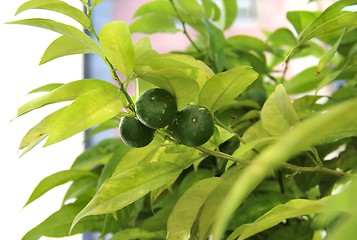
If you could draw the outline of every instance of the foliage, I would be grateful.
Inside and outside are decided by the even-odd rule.
[[[41,64],[72,54],[97,54],[107,65],[113,76],[113,84],[97,79],[82,79],[65,84],[51,83],[32,92],[44,91],[43,95],[22,105],[18,111],[18,117],[46,105],[67,101],[68,105],[44,118],[26,133],[20,146],[24,154],[46,139],[45,146],[57,143],[85,130],[92,128],[91,137],[104,129],[118,128],[120,116],[135,116],[135,100],[140,93],[150,88],[161,88],[174,95],[179,110],[190,103],[205,106],[214,117],[215,127],[213,136],[203,146],[191,147],[180,144],[166,127],[157,130],[153,141],[144,148],[132,148],[124,144],[119,138],[107,139],[88,149],[75,159],[71,169],[55,173],[43,179],[34,190],[26,205],[31,203],[56,186],[71,182],[60,209],[26,234],[23,239],[38,239],[42,236],[61,237],[87,231],[95,231],[114,239],[248,239],[327,239],[350,239],[357,234],[355,226],[357,219],[357,181],[355,173],[357,150],[357,40],[357,13],[346,8],[357,4],[357,0],[339,0],[321,13],[302,11],[287,12],[287,17],[294,29],[281,28],[269,33],[264,40],[251,36],[239,35],[226,38],[223,32],[233,24],[238,8],[236,0],[222,0],[220,5],[211,0],[159,0],[146,2],[134,13],[135,20],[129,27],[124,21],[114,21],[107,24],[97,34],[92,23],[92,12],[101,0],[83,1],[85,13],[60,0],[30,0],[19,7],[17,13],[33,9],[42,9],[65,14],[80,24],[90,35],[75,27],[49,19],[38,18],[18,20],[10,23],[34,26],[57,32],[61,35],[50,44],[40,60]],[[149,34],[160,32],[170,33],[183,32],[191,43],[185,51],[160,54],[153,49],[148,36],[132,43],[131,34],[137,32]],[[288,68],[294,61],[311,55],[320,60],[293,76],[288,75]],[[136,83],[136,95],[130,96],[127,89],[130,83]],[[330,93],[322,95],[320,89],[330,89]],[[193,31],[197,37],[191,37]]]

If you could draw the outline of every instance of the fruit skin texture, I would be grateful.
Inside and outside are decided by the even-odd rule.
[[[125,116],[126,117],[121,117],[119,125],[119,130],[122,141],[126,144],[132,147],[136,148],[140,148],[150,144],[154,137],[155,130],[148,127],[142,124],[140,121],[133,117]]]
[[[177,112],[176,117],[172,123],[169,128],[172,132],[176,139],[183,144],[187,146],[193,147],[201,145],[207,142],[214,133],[214,122],[213,117],[209,111],[204,107],[197,105],[188,105]]]
[[[136,114],[139,120],[145,125],[151,128],[155,129],[162,128],[168,125],[172,122],[175,117],[177,110],[177,106],[175,97],[170,94],[170,93],[163,89],[158,88],[154,88],[146,91],[141,94],[136,102],[135,107]]]

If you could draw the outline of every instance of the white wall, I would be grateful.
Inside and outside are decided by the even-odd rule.
[[[26,232],[46,218],[51,213],[59,209],[65,188],[61,187],[54,189],[50,192],[24,209],[22,207],[34,188],[41,179],[60,170],[68,169],[76,156],[83,150],[82,135],[78,134],[66,141],[46,148],[38,147],[19,159],[18,149],[21,139],[30,128],[45,116],[53,111],[54,107],[47,107],[9,122],[16,117],[16,109],[27,100],[33,96],[25,96],[27,92],[39,86],[52,82],[66,82],[82,78],[82,56],[67,57],[39,66],[38,63],[42,54],[50,42],[54,40],[58,35],[49,31],[28,26],[12,25],[7,25],[3,23],[21,18],[38,17],[30,12],[14,17],[17,7],[26,0],[0,0],[0,135],[0,202],[1,224],[0,239],[19,240]],[[78,235],[67,239],[82,239]],[[45,16],[54,16],[47,12]],[[75,4],[81,1],[70,1]]]

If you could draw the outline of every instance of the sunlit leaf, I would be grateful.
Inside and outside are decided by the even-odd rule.
[[[138,32],[143,33],[149,34],[161,32],[168,33],[175,33],[179,31],[176,26],[174,19],[168,16],[157,14],[149,14],[151,15],[146,15],[142,16],[134,21],[130,26],[130,31],[134,33]]]
[[[84,46],[82,42],[70,37],[66,36],[61,36],[52,42],[47,48],[42,57],[39,64],[43,64],[60,57],[76,54],[80,54],[95,53],[95,52],[92,48],[85,45]]]
[[[40,197],[47,192],[55,187],[59,186],[66,183],[70,181],[74,181],[77,179],[84,177],[90,177],[97,178],[97,176],[93,173],[88,171],[78,170],[64,170],[51,175],[47,177],[40,181],[40,182],[33,191],[26,203],[25,206],[29,204]]]
[[[72,229],[78,222],[78,221],[84,217],[91,215],[98,215],[106,213],[111,213],[116,211],[141,198],[149,192],[162,186],[170,177],[174,173],[182,170],[177,165],[165,162],[153,162],[149,163],[145,163],[114,176],[108,179],[102,186],[97,193],[84,209],[77,215],[73,222]]]
[[[70,105],[62,113],[56,120],[48,133],[49,137],[45,145],[47,146],[63,140],[75,134],[88,129],[109,119],[117,115],[122,110],[122,102],[118,94],[113,94],[112,92],[102,89],[97,89],[84,94],[79,97]]]
[[[102,89],[110,92],[114,94],[119,91],[114,85],[109,83],[102,80],[88,79],[74,81],[57,88],[50,92],[42,96],[30,101],[19,107],[18,112],[18,116],[22,115],[28,112],[43,106],[54,103],[66,101],[73,100],[81,95],[93,90]]]
[[[156,231],[153,232],[138,228],[127,228],[129,229],[122,230],[114,234],[111,238],[111,240],[127,240],[146,239],[164,239],[166,236],[166,230]]]
[[[103,26],[100,32],[100,42],[102,46],[104,53],[113,66],[121,72],[126,76],[130,76],[132,73],[135,65],[135,61],[134,50],[129,28],[125,22],[117,20],[119,21],[113,21]]]
[[[258,75],[251,67],[242,66],[244,67],[238,67],[216,75],[209,79],[200,92],[198,102],[202,105],[208,108],[211,112],[215,112],[217,110],[221,107],[231,102],[238,96],[251,84],[257,79]],[[219,88],[216,87],[219,86]]]
[[[176,16],[176,14],[170,2],[165,0],[158,0],[156,1],[150,1],[141,5],[136,11],[134,14],[134,17],[136,17],[154,13],[159,14],[167,15],[172,16]]]
[[[204,179],[196,183],[185,192],[182,196],[176,203],[174,208],[169,217],[168,222],[168,228],[167,226],[168,234],[167,239],[173,240],[176,239],[190,239],[191,235],[191,229],[200,210],[206,199],[210,194],[222,181],[219,177]]]
[[[235,0],[223,0],[224,18],[225,20],[224,29],[228,29],[234,22],[236,19],[238,11],[237,1]]]
[[[89,36],[80,30],[72,26],[51,20],[47,19],[37,18],[33,18],[31,19],[27,19],[14,21],[12,22],[8,22],[8,24],[17,24],[28,25],[36,27],[38,27],[46,29],[62,34],[68,38],[72,38],[76,41],[82,43],[83,47],[90,49],[94,52],[98,54],[102,59],[106,59],[101,49],[93,39]]]
[[[36,88],[30,91],[28,94],[36,93],[41,92],[49,92],[57,88],[63,86],[61,85],[65,85],[62,83],[49,83],[51,84],[47,84],[43,86]]]
[[[84,28],[88,28],[91,24],[89,19],[84,13],[84,12],[70,5],[63,1],[57,0],[32,0],[24,3],[19,7],[16,13],[17,14],[18,14],[26,10],[33,9],[44,9],[53,11],[61,13],[66,15],[72,18],[80,23]]]

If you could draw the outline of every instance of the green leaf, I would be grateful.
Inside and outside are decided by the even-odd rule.
[[[113,66],[117,69],[127,77],[131,75],[133,71],[135,65],[135,61],[134,50],[130,32],[128,25],[122,21],[114,21],[109,23],[102,27],[99,37],[102,48],[104,53]]]
[[[178,3],[179,7],[181,7],[185,11],[187,15],[194,17],[201,17],[203,14],[203,9],[201,5],[196,1],[198,0],[177,0],[176,2]]]
[[[174,19],[168,16],[159,14],[149,14],[151,15],[146,15],[142,16],[134,21],[130,26],[130,31],[133,33],[143,33],[150,34],[162,32],[165,33],[175,33],[179,31],[176,26]]]
[[[286,161],[292,156],[307,148],[309,146],[323,139],[330,133],[345,126],[357,121],[357,112],[351,110],[357,108],[357,99],[347,101],[325,110],[324,114],[318,114],[307,120],[298,124],[280,139],[260,153],[252,162],[249,166],[248,165],[237,179],[232,188],[218,207],[218,215],[213,230],[213,235],[214,239],[221,239],[225,228],[234,210],[242,204],[247,197],[257,186],[264,178],[265,176],[276,168],[282,163]]]
[[[65,109],[66,108],[61,108],[63,109],[58,110],[51,114],[46,117],[33,127],[29,130],[23,138],[20,144],[19,149],[23,149],[23,148],[27,147],[25,151],[23,152],[22,152],[21,156],[28,152],[34,147],[47,137],[50,130],[52,126],[54,121],[62,114]]]
[[[319,16],[319,13],[315,12],[307,11],[291,11],[287,13],[287,18],[289,21],[291,23],[298,34]]]
[[[306,215],[329,211],[329,207],[333,201],[333,197],[326,197],[318,200],[294,199],[284,204],[281,204],[275,207],[255,221],[254,223],[249,224],[245,224],[236,229],[229,237],[228,240],[232,240],[237,238],[239,236],[238,240],[243,240],[265,230],[274,226],[287,219]]]
[[[278,136],[288,131],[290,127],[295,125],[298,121],[298,117],[296,113],[289,97],[285,91],[284,87],[280,83],[276,88],[275,92],[271,94],[265,103],[261,111],[261,120],[263,128],[272,136]]]
[[[176,14],[170,2],[165,0],[158,0],[154,1],[151,1],[143,4],[138,8],[134,14],[134,17],[136,17],[154,13],[159,14],[171,16],[176,16]]]
[[[76,39],[66,36],[61,36],[52,42],[47,48],[42,56],[41,61],[40,59],[40,64],[43,64],[60,57],[76,54],[80,54],[95,53],[95,51],[90,47],[86,45],[85,45],[80,41]]]
[[[62,208],[50,216],[45,220],[25,234],[22,238],[22,240],[37,240],[44,236],[56,238],[65,237],[87,231],[101,231],[103,225],[103,221],[101,217],[97,216],[84,219],[80,222],[79,222],[69,235],[70,226],[73,220],[76,215],[83,207],[86,204],[82,202],[76,202],[66,205],[62,206]]]
[[[273,142],[279,138],[271,137],[262,137],[264,138],[259,138],[244,144],[241,144],[237,150],[233,152],[232,156],[233,156],[240,159],[248,160],[250,159],[247,159],[252,150],[257,149],[258,149],[263,146],[267,145]]]
[[[239,35],[228,38],[227,41],[228,43],[233,49],[241,51],[248,52],[254,51],[259,54],[260,57],[264,59],[264,52],[267,51],[272,51],[272,50],[269,45],[268,46],[265,42],[258,38],[252,36],[246,35]]]
[[[17,14],[18,14],[26,10],[33,9],[42,9],[49,10],[61,13],[66,15],[70,17],[80,23],[84,28],[88,28],[91,24],[89,19],[86,14],[82,11],[70,5],[63,1],[57,0],[32,0],[22,4],[18,9],[16,13]]]
[[[176,98],[178,107],[179,109],[192,101],[197,95],[199,91],[199,87],[196,81],[188,76],[182,71],[175,68],[170,69],[152,70],[149,68],[141,67],[135,69],[135,73],[143,80],[144,80],[170,92]]]
[[[57,88],[50,92],[42,96],[28,102],[21,106],[18,110],[17,116],[20,116],[28,112],[46,105],[49,104],[66,101],[73,100],[81,95],[93,90],[98,89],[102,89],[110,92],[114,94],[119,91],[114,85],[109,83],[102,80],[88,79],[83,80],[74,81]]]
[[[176,203],[174,208],[171,213],[169,217],[167,225],[168,233],[167,239],[172,240],[190,239],[191,235],[191,229],[200,210],[206,199],[210,194],[223,180],[217,177],[212,178],[204,179],[196,183],[185,192]]]
[[[129,228],[120,231],[114,234],[111,238],[111,240],[127,240],[146,239],[165,239],[166,235],[166,231],[165,230],[157,231],[153,232],[138,228]]]
[[[305,93],[314,90],[329,72],[327,69],[317,76],[316,73],[316,66],[313,66],[303,70],[291,79],[290,80],[285,82],[284,85],[286,89],[286,91],[290,94],[294,94]]]
[[[92,6],[94,7],[101,3],[103,0],[92,0]]]
[[[40,182],[33,191],[31,195],[25,205],[26,206],[43,195],[44,194],[55,187],[66,183],[70,181],[74,181],[80,178],[85,177],[90,177],[97,178],[97,176],[93,173],[88,171],[78,170],[64,170],[51,175],[47,177],[40,181]]]
[[[114,212],[124,207],[146,195],[147,193],[164,185],[168,179],[170,179],[171,175],[181,170],[181,168],[174,164],[165,162],[148,162],[150,163],[145,163],[113,176],[106,181],[85,208],[77,215],[72,224],[72,228],[84,217],[91,215],[97,215]]]
[[[319,61],[316,72],[317,75],[319,75],[335,54],[345,33],[346,31],[346,29],[345,29],[340,37],[336,42],[331,49],[324,54]]]
[[[216,75],[209,79],[200,92],[198,101],[200,105],[207,107],[211,112],[214,112],[223,106],[229,103],[235,99],[239,95],[251,84],[257,79],[258,75],[251,67],[244,66],[238,67]],[[219,88],[216,87],[219,86]]]
[[[152,49],[151,44],[150,38],[146,36],[146,37],[141,38],[138,42],[135,43],[134,48],[135,56],[135,60],[136,66],[138,66],[143,65],[149,61],[154,58],[159,57],[159,53]]]
[[[234,22],[236,19],[238,11],[238,7],[237,2],[236,0],[223,0],[224,18],[225,20],[224,29],[228,29]]]
[[[105,57],[102,51],[95,41],[89,36],[80,30],[72,26],[68,25],[62,23],[47,19],[35,18],[31,18],[33,19],[16,20],[18,21],[9,22],[9,24],[17,24],[28,25],[36,27],[38,27],[46,29],[62,34],[67,37],[71,38],[78,42],[82,42],[83,48],[86,47],[96,53],[97,53],[104,61]]]
[[[49,83],[51,84],[47,84],[43,86],[36,88],[30,91],[28,94],[36,93],[41,92],[49,92],[56,89],[56,88],[60,87],[64,85],[63,83]]]
[[[63,140],[75,134],[88,129],[109,119],[117,115],[122,110],[122,102],[118,94],[114,94],[110,91],[102,89],[97,89],[84,94],[79,97],[70,105],[62,113],[53,124],[49,133],[48,132],[49,137],[45,145],[47,146]]]

